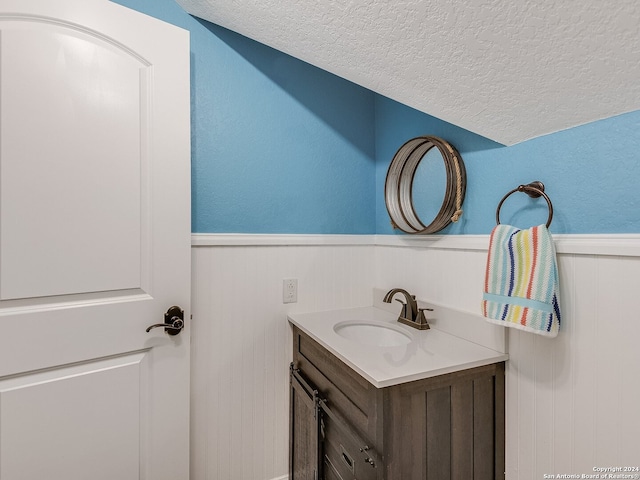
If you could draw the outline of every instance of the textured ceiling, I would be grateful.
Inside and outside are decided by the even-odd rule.
[[[640,109],[640,2],[636,0],[530,0],[526,1],[494,0],[176,0],[187,12],[237,32],[426,113],[507,145],[611,116]]]

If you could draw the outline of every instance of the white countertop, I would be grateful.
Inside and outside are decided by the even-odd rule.
[[[508,359],[508,355],[451,334],[439,329],[432,325],[431,329],[421,331],[397,322],[397,315],[372,306],[320,312],[296,314],[288,314],[288,320],[349,366],[376,387],[380,388],[394,385],[503,361]],[[350,340],[336,333],[333,326],[344,321],[369,321],[373,323],[388,325],[395,330],[400,329],[412,338],[406,345],[396,346],[374,346],[365,344],[358,340]]]

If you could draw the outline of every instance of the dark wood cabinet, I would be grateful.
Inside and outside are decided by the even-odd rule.
[[[314,470],[320,479],[337,480],[504,480],[504,362],[383,388],[376,388],[294,325],[294,356],[292,365],[291,448],[291,480],[312,479]]]

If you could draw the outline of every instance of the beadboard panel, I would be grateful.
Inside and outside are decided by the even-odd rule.
[[[640,418],[636,400],[640,397],[640,350],[637,346],[640,338],[640,257],[585,254],[582,248],[578,254],[558,254],[563,320],[559,337],[551,339],[513,329],[508,329],[508,351],[510,356],[506,371],[507,480],[531,480],[544,478],[544,474],[593,474],[593,467],[634,465],[638,464]],[[482,282],[487,252],[475,250],[377,246],[375,253],[375,285],[382,288],[401,286],[421,297],[474,312],[478,312],[482,294]]]
[[[373,270],[373,246],[362,245],[264,246],[226,246],[196,247],[192,249],[193,276],[192,371],[192,441],[191,480],[264,480],[282,477],[288,470],[288,407],[289,399],[288,366],[292,356],[290,331],[286,319],[287,313],[370,305]],[[282,282],[284,278],[298,278],[298,304],[282,304]]]
[[[372,287],[385,289],[400,286],[423,298],[477,314],[479,310],[487,250],[444,241],[435,246],[414,242],[406,245],[361,239],[313,239],[307,247],[298,237],[260,245],[254,238],[237,247],[224,240],[221,245],[193,246],[192,480],[244,479],[259,480],[286,478],[288,455],[288,364],[291,357],[290,330],[284,319],[288,311],[310,311],[371,304]],[[507,330],[509,358],[506,375],[507,480],[537,480],[547,474],[591,474],[593,467],[635,465],[639,449],[640,413],[636,407],[639,396],[640,349],[636,348],[640,333],[640,257],[624,247],[619,256],[614,255],[620,238],[600,239],[591,249],[579,238],[574,249],[567,247],[558,254],[563,320],[559,337],[550,339],[512,329]],[[299,303],[282,305],[282,278],[299,278]]]

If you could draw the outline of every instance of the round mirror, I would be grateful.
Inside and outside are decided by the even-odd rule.
[[[421,219],[432,219],[436,217],[441,207],[443,198],[445,197],[447,182],[445,165],[442,156],[437,148],[432,148],[423,156],[417,167],[412,181],[411,190],[411,199],[416,215]]]
[[[385,201],[393,226],[407,233],[434,233],[443,229],[452,221],[457,221],[462,213],[461,207],[466,189],[466,173],[462,159],[453,146],[438,137],[425,136],[408,140],[396,153],[389,167],[385,184]]]

